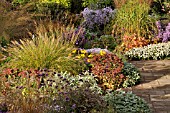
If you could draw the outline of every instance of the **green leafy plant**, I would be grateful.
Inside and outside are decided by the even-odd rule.
[[[148,16],[148,12],[151,6],[144,1],[142,2],[137,1],[139,0],[129,0],[131,1],[127,1],[123,6],[122,4],[121,8],[117,11],[115,19],[113,21],[114,25],[113,26],[113,32],[112,30],[113,35],[118,36],[124,36],[124,34],[134,34],[134,33],[138,36],[144,37],[147,38],[152,38],[153,36],[153,31],[156,32],[155,20],[152,17]]]
[[[92,43],[91,42],[93,48],[99,48],[106,49],[106,48],[111,51],[113,51],[117,45],[117,42],[115,38],[110,35],[102,35],[101,37],[93,40]]]
[[[105,98],[109,105],[110,106],[115,109],[117,113],[151,113],[151,111],[149,107],[145,101],[141,98],[137,96],[131,92],[127,92],[127,93],[123,91],[117,91],[110,93],[106,94]]]
[[[125,52],[125,55],[130,59],[140,60],[145,59],[143,60],[147,60],[151,59],[149,60],[155,59],[153,60],[163,59],[169,56],[170,56],[170,42],[165,43],[151,44],[150,45],[142,47],[136,48],[134,48],[130,50]]]
[[[11,55],[11,59],[8,65],[10,67],[24,69],[28,69],[32,68],[36,69],[41,68],[51,68],[56,69],[59,71],[67,71],[75,73],[81,70],[83,66],[83,63],[72,57],[68,56],[74,48],[74,44],[78,34],[70,34],[74,32],[73,31],[71,27],[69,28],[70,27],[65,28],[58,24],[56,28],[52,23],[44,27],[42,23],[37,29],[35,36],[36,37],[31,40],[28,39],[24,40],[20,40],[20,42],[14,41],[12,41],[12,43],[7,50]]]
[[[126,79],[124,81],[122,86],[126,88],[126,87],[130,87],[135,85],[135,84],[139,83],[140,78],[140,74],[138,69],[133,65],[130,63],[126,62],[125,61],[124,66],[122,70],[122,72]]]
[[[170,2],[167,0],[153,0],[152,4],[151,5],[151,11],[150,12],[151,14],[159,19],[161,18],[170,17],[168,15],[170,14],[169,9],[170,11]]]
[[[105,7],[112,6],[112,0],[83,0],[83,4],[81,4],[85,7],[87,7],[91,9],[101,9]]]

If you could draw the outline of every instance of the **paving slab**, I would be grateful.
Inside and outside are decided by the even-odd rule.
[[[131,91],[137,95],[141,97],[148,102],[148,103],[151,108],[153,113],[170,113],[170,60],[158,60],[160,61],[154,60],[150,60],[152,61],[132,61],[131,63],[135,65],[139,70],[141,74],[141,83],[138,85],[131,88]]]

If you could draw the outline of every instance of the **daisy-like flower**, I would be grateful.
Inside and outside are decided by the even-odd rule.
[[[105,55],[107,53],[105,51],[101,50],[100,53],[101,56]]]
[[[91,54],[87,56],[89,57],[87,58],[91,58],[95,55]]]
[[[76,49],[72,51],[72,53],[76,53],[78,51]]]
[[[82,49],[81,52],[83,54],[87,53],[87,51]]]

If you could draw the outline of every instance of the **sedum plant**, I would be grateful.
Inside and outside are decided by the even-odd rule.
[[[165,58],[166,57],[170,56],[170,42],[165,43],[151,44],[150,45],[142,47],[136,48],[134,48],[130,50],[125,52],[125,55],[130,59],[142,60],[141,59],[147,60],[152,59],[156,60]]]
[[[78,36],[78,34],[74,34],[72,28],[67,27],[67,28],[64,27],[58,24],[57,27],[54,27],[51,22],[50,24],[46,26],[41,25],[37,27],[36,33],[31,40],[28,39],[24,40],[20,40],[20,42],[16,41],[12,41],[12,43],[7,50],[11,56],[11,60],[10,61],[7,65],[9,67],[22,69],[26,69],[35,68],[33,69],[51,68],[55,69],[59,71],[68,71],[74,73],[75,73],[81,70],[83,66],[83,64],[82,63],[80,67],[80,62],[79,60],[72,57],[68,56],[74,48],[74,43]]]
[[[105,95],[105,99],[108,103],[108,105],[115,109],[116,113],[151,113],[151,111],[145,100],[144,100],[141,98],[137,96],[131,92],[127,92],[127,93],[123,91],[114,91],[116,92],[109,93]]]

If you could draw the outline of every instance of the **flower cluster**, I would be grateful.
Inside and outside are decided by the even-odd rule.
[[[83,25],[90,30],[94,31],[95,30],[100,30],[101,28],[101,26],[103,26],[110,22],[111,19],[113,19],[115,11],[116,10],[112,10],[110,7],[106,7],[106,8],[96,10],[92,10],[88,8],[85,8],[83,12],[82,12],[84,19]]]
[[[158,36],[161,40],[162,38],[162,42],[166,42],[170,40],[170,23],[168,23],[167,27],[166,25],[164,29],[163,27],[164,26],[162,26],[160,21],[157,21],[156,23],[158,30]]]
[[[170,42],[168,42],[166,43],[150,44],[150,45],[142,47],[136,48],[134,48],[130,50],[125,52],[125,54],[128,58],[133,59],[139,59],[137,60],[144,59],[155,59],[153,60],[161,59],[170,55]]]

